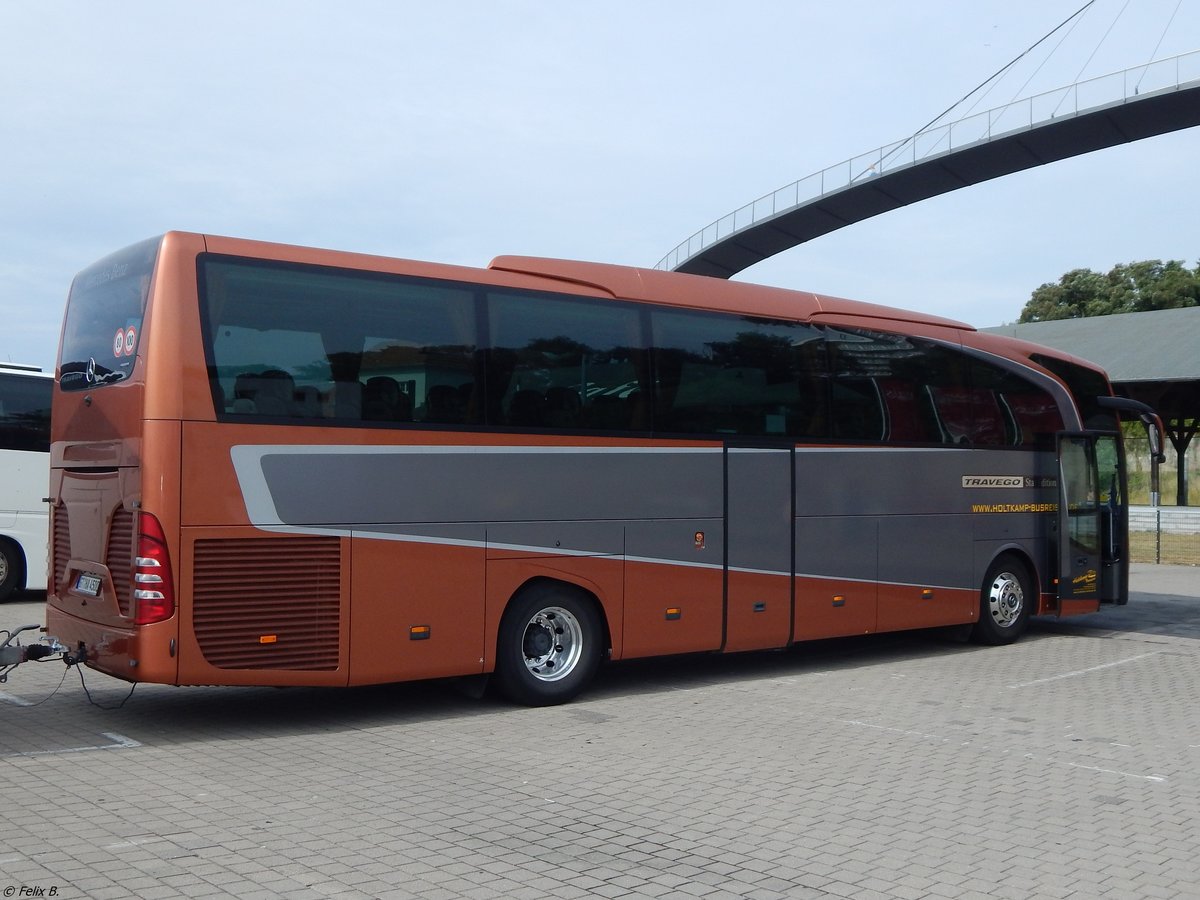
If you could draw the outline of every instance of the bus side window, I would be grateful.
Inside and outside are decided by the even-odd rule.
[[[364,421],[411,422],[417,398],[423,399],[429,384],[450,381],[452,387],[475,378],[477,304],[475,291],[464,287],[450,288],[401,277],[387,277],[347,270],[314,269],[267,261],[208,256],[202,264],[202,317],[213,399],[221,414],[258,415],[304,424],[321,417],[348,424]],[[408,386],[397,393],[374,378]]]
[[[975,442],[982,444],[1017,446],[1053,446],[1054,435],[1063,429],[1062,419],[1056,403],[1049,394],[1019,375],[983,360],[972,360],[971,383],[976,395],[975,426]]]
[[[640,315],[634,306],[617,302],[598,302],[584,298],[553,298],[496,291],[488,295],[489,339],[486,353],[487,417],[488,425],[526,429],[588,429],[622,431],[649,427],[638,423],[640,368],[644,368]]]
[[[655,398],[653,430],[668,433],[762,436],[825,436],[827,427],[827,366],[821,329],[798,323],[723,314],[655,310],[651,315]]]
[[[999,395],[999,400],[1009,412],[1014,426],[1013,444],[1023,446],[1052,446],[1053,436],[1064,429],[1062,417],[1057,405],[1049,394],[1029,385],[1027,390],[1008,392]]]

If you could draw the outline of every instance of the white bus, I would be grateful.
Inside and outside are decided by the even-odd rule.
[[[44,500],[49,482],[49,432],[53,376],[36,367],[0,363],[0,603],[6,600],[19,590],[45,590],[47,583],[48,507]]]

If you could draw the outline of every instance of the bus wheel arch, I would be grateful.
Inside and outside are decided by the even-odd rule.
[[[595,595],[574,584],[550,578],[535,578],[523,585],[511,598],[504,611],[497,634],[495,681],[501,692],[513,702],[534,706],[552,705],[569,701],[579,694],[591,681],[609,644],[607,625],[602,606]]]
[[[8,600],[11,596],[24,587],[25,581],[25,562],[24,555],[19,545],[10,539],[0,537],[0,603]]]
[[[981,586],[979,617],[972,630],[971,639],[977,643],[992,645],[1010,644],[1017,640],[1026,629],[1030,617],[1037,609],[1039,596],[1034,566],[1024,553],[1007,550],[997,555],[988,568]]]

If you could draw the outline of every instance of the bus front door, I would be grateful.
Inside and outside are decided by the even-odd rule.
[[[1096,451],[1097,436],[1088,434],[1059,434],[1058,441],[1059,485],[1058,523],[1058,593],[1059,617],[1097,611],[1102,597],[1110,593],[1105,577],[1111,577],[1112,565],[1105,566],[1104,514]]]
[[[725,636],[723,650],[735,651],[781,647],[790,642],[793,596],[793,495],[794,449],[790,447],[727,446],[725,453],[726,485],[726,569]]]

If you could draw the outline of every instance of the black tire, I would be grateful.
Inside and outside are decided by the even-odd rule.
[[[0,540],[0,602],[6,601],[24,585],[24,559],[18,546],[7,540]]]
[[[990,645],[1010,644],[1017,640],[1025,630],[1037,597],[1033,580],[1027,565],[1015,555],[1007,554],[997,558],[989,569],[982,585],[979,617],[972,631],[972,640],[978,643]]]
[[[511,602],[502,619],[498,634],[495,676],[498,688],[511,701],[532,706],[552,705],[569,701],[578,695],[592,679],[601,660],[603,631],[596,605],[588,595],[567,585],[544,583],[533,585],[519,593]]]

